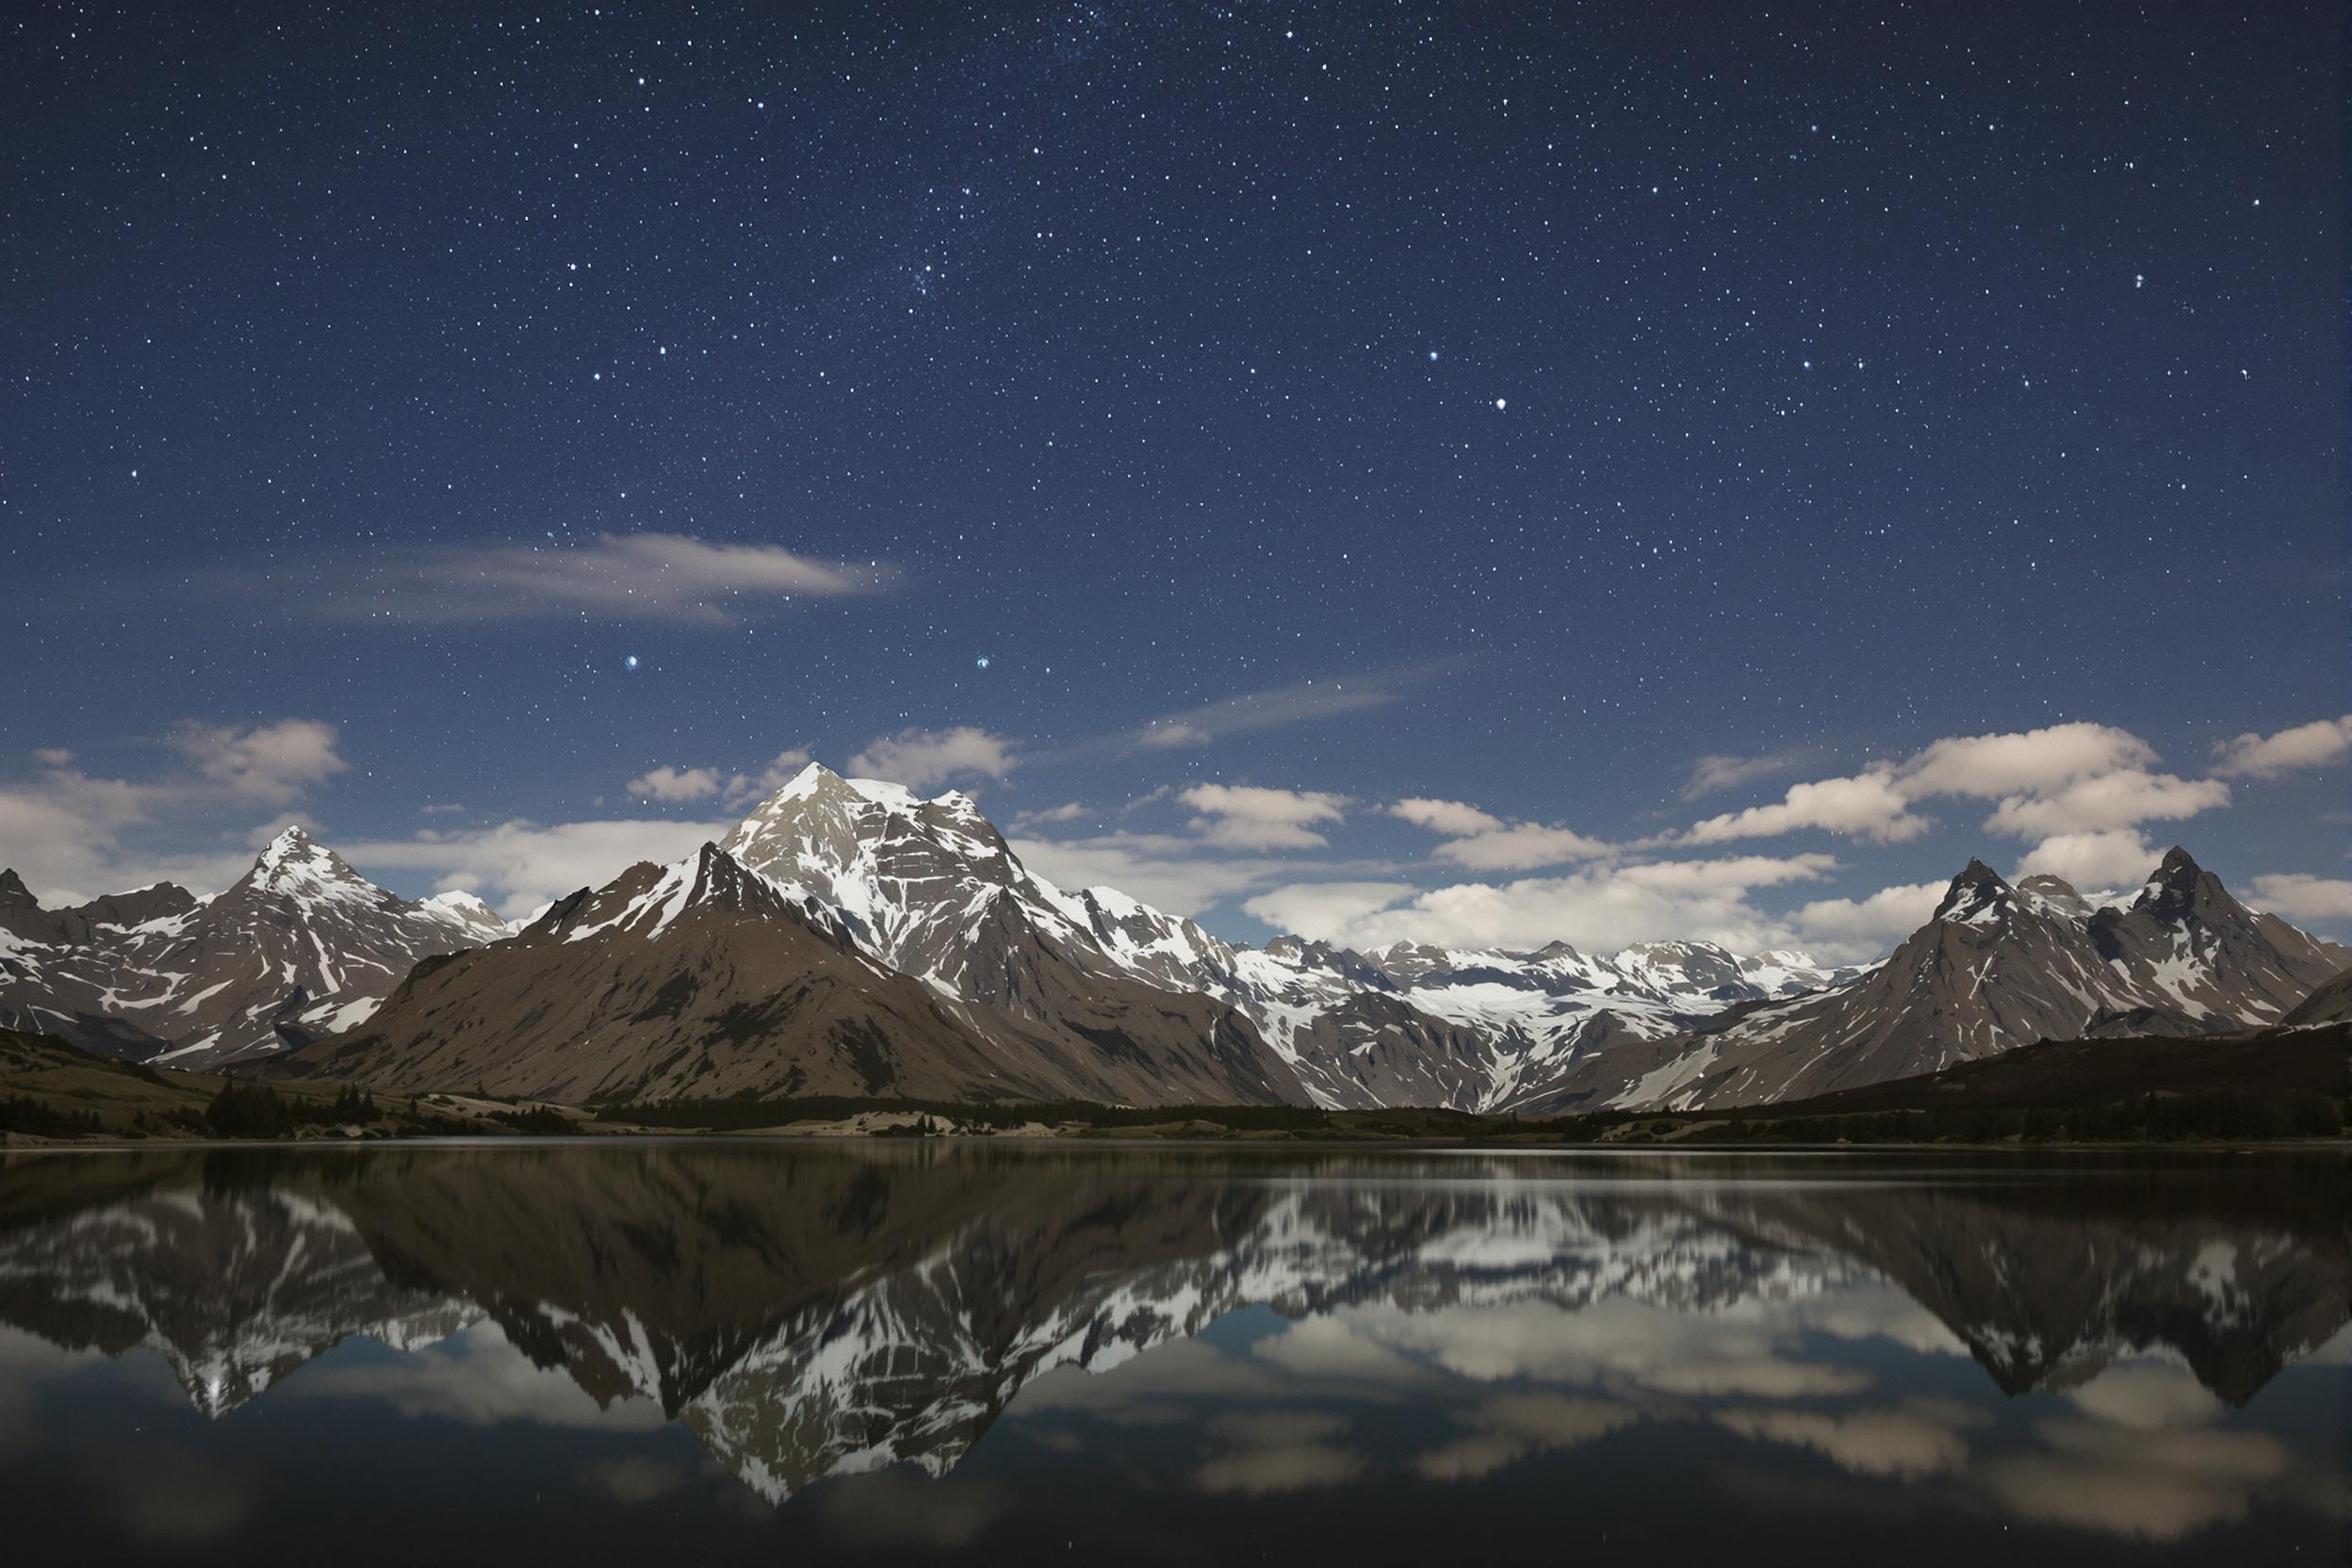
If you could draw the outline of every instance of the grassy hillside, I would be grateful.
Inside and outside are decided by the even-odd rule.
[[[2352,1102],[2352,1023],[2211,1037],[2049,1041],[1931,1074],[1777,1105],[1687,1113],[1621,1112],[1530,1119],[1417,1107],[1339,1113],[1287,1106],[1115,1106],[1080,1102],[976,1103],[842,1097],[636,1102],[591,1107],[533,1105],[473,1095],[380,1096],[342,1084],[238,1083],[220,1075],[160,1070],[90,1055],[54,1038],[0,1032],[0,1139],[264,1136],[331,1137],[586,1132],[860,1132],[897,1135],[988,1135],[1049,1130],[1062,1136],[1433,1139],[1475,1144],[2168,1142],[2342,1136]]]
[[[572,1131],[579,1125],[579,1113],[466,1096],[380,1097],[354,1086],[245,1083],[219,1073],[182,1072],[93,1055],[56,1037],[0,1029],[0,1144],[25,1144],[85,1138],[336,1137]]]

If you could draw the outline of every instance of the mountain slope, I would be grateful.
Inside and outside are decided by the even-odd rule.
[[[1678,1037],[1644,1042],[1578,1060],[1559,1083],[1522,1105],[1527,1109],[1692,1107],[1776,1102],[1927,1073],[2044,1038],[2070,1038],[2100,1033],[2200,1035],[2273,1021],[2342,966],[2337,950],[2272,917],[2249,911],[2177,846],[2128,906],[2094,906],[2055,877],[2029,878],[2014,887],[1978,861],[1956,875],[1932,918],[1863,982],[1818,998],[1743,1009]]]
[[[293,1054],[277,1071],[358,1078],[395,1091],[469,1087],[545,1099],[902,1094],[919,1098],[1276,1102],[1303,1096],[1243,1020],[1205,1000],[1148,993],[1141,1007],[1129,999],[1066,993],[1051,962],[1008,972],[1007,988],[1034,1003],[1037,1017],[956,1003],[860,951],[839,921],[710,845],[668,868],[641,863],[604,888],[563,899],[517,937],[418,967],[363,1028]]]
[[[2283,1027],[2298,1027],[2352,1021],[2352,968],[2346,968],[2314,988],[2300,1002],[2278,1021]]]
[[[1566,1058],[1618,1037],[1669,1036],[1725,1005],[1840,983],[1854,972],[1819,970],[1798,954],[1745,959],[1705,943],[1654,943],[1591,960],[1560,944],[1534,955],[1402,949],[1373,956],[1285,937],[1259,950],[1226,942],[1109,887],[1067,893],[1031,871],[969,798],[955,792],[925,801],[894,783],[843,778],[812,763],[751,811],[721,847],[796,897],[831,911],[866,953],[979,1012],[981,1028],[993,1014],[1095,1029],[1070,1009],[1112,1003],[1131,1015],[1182,1005],[1168,997],[1201,996],[1243,1013],[1315,1104],[1339,1109],[1405,1102],[1485,1110],[1506,1102],[1529,1081],[1548,1081]]]
[[[458,892],[422,901],[404,900],[368,881],[299,828],[287,828],[262,851],[246,875],[216,897],[201,900],[168,883],[59,911],[42,911],[13,874],[0,874],[0,1025],[55,1033],[103,1053],[205,1069],[275,1053],[364,1020],[418,959],[499,939],[506,928],[477,898]]]

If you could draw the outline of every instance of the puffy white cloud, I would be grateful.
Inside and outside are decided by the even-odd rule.
[[[958,777],[975,776],[1001,780],[1018,764],[1017,743],[976,727],[959,726],[941,730],[904,729],[897,736],[879,738],[851,759],[847,768],[853,776],[885,779],[920,792]]]
[[[1608,855],[1613,846],[1564,828],[1524,822],[1440,843],[1434,857],[1474,871],[1529,870]]]
[[[1260,786],[1197,785],[1178,792],[1176,798],[1200,814],[1188,825],[1209,843],[1227,848],[1262,849],[1323,847],[1329,841],[1310,825],[1342,821],[1348,797],[1331,792],[1289,791]]]
[[[349,770],[349,765],[336,752],[338,730],[335,725],[315,720],[288,719],[261,725],[213,725],[191,720],[183,722],[172,733],[172,744],[200,776],[237,796],[284,806],[298,798],[310,787]]]
[[[1692,843],[1712,843],[1745,838],[1774,836],[1802,829],[1820,829],[1875,842],[1900,842],[1918,838],[1933,825],[1910,810],[1911,797],[1901,789],[1890,770],[1876,769],[1853,776],[1801,783],[1789,788],[1781,802],[1707,819],[1693,825],[1683,837]]]
[[[1757,911],[1747,900],[1753,890],[1818,879],[1838,866],[1830,855],[1809,854],[1783,858],[1758,856],[1586,868],[1563,876],[1519,879],[1506,884],[1465,883],[1399,896],[1387,904],[1366,906],[1383,889],[1377,883],[1333,892],[1328,885],[1296,884],[1272,890],[1244,906],[1260,918],[1298,930],[1303,935],[1371,949],[1402,940],[1467,948],[1527,948],[1557,939],[1606,951],[1637,940],[1692,936],[1748,952],[1787,941],[1788,926]]]
[[[2352,919],[2352,880],[2322,877],[2307,874],[2265,874],[2252,878],[2249,890],[2258,906],[2285,918],[2303,920]]]
[[[2293,769],[2319,767],[2344,760],[2352,751],[2352,713],[2336,719],[2316,721],[2264,736],[2250,731],[2216,744],[2215,774],[2227,776],[2273,776]]]
[[[2123,829],[2057,834],[2044,840],[2024,857],[2017,868],[2017,876],[2044,874],[2055,875],[2082,890],[2094,890],[2130,886],[2144,879],[2161,858],[2159,852],[2136,830]]]
[[[1247,901],[1244,911],[1279,931],[1316,935],[1353,928],[1356,923],[1402,901],[1418,890],[1414,884],[1394,881],[1331,881],[1290,884]]]
[[[1385,814],[1414,824],[1447,840],[1433,852],[1435,858],[1468,869],[1483,871],[1529,870],[1608,855],[1613,846],[1558,825],[1510,822],[1467,803],[1444,799],[1418,797],[1400,800],[1381,808]]]
[[[1900,768],[1903,792],[1914,798],[1937,794],[1995,798],[2015,794],[2050,792],[2078,779],[2126,769],[2146,767],[2158,760],[2155,752],[2141,738],[2117,727],[2077,721],[2031,730],[1939,739],[1908,760]]]
[[[46,747],[33,754],[41,769],[33,776],[0,786],[0,861],[14,868],[42,903],[54,906],[168,878],[204,893],[217,890],[245,873],[253,859],[249,830],[260,807],[286,807],[350,766],[337,753],[335,726],[317,721],[290,719],[260,724],[216,724],[188,719],[172,728],[167,742],[172,762],[145,781],[94,776],[75,767],[70,751]],[[155,850],[147,842],[167,831],[178,841],[170,850]]]
[[[2181,819],[2230,804],[2230,785],[2214,779],[2190,779],[2132,768],[2073,780],[2046,794],[2005,796],[1984,825],[1986,831],[2026,839],[2127,829],[2144,822]]]
[[[1937,795],[1998,800],[1984,830],[2035,841],[2124,829],[2144,822],[2184,818],[2230,804],[2229,785],[2214,779],[2191,779],[2149,771],[2158,755],[2139,737],[2115,727],[2078,722],[2028,730],[1940,739],[1901,762],[1875,764],[1852,776],[1798,784],[1780,802],[1703,820],[1680,836],[1684,842],[1707,843],[1815,828],[1886,844],[1916,840],[1933,825],[1916,805]]]
[[[1109,886],[1172,915],[1195,917],[1233,898],[1296,874],[1298,866],[1274,858],[1205,855],[1199,841],[1176,835],[1120,832],[1070,840],[1021,837],[1011,841],[1014,851],[1032,871],[1063,889]]]
[[[1445,837],[1457,838],[1496,831],[1506,827],[1504,820],[1467,803],[1435,798],[1406,798],[1383,808],[1385,813]]]
[[[1888,886],[1862,899],[1836,898],[1808,902],[1792,913],[1791,923],[1809,940],[1828,950],[1881,952],[1911,934],[1932,916],[1948,885],[1942,881]]]
[[[788,749],[780,753],[756,774],[731,773],[712,767],[680,768],[668,765],[659,766],[629,781],[625,788],[631,796],[660,803],[675,803],[716,799],[728,806],[743,805],[781,786],[811,760],[811,753],[804,747]]]
[[[337,846],[347,860],[371,876],[404,872],[431,880],[436,892],[464,889],[482,896],[510,919],[585,887],[602,886],[629,865],[641,861],[669,862],[696,852],[703,843],[722,839],[734,825],[727,821],[683,821],[645,818],[617,821],[584,821],[547,825],[518,819],[480,829],[421,832],[409,839],[355,841]]]
[[[1724,754],[1711,754],[1699,758],[1679,793],[1688,802],[1727,791],[1756,780],[1794,770],[1803,760],[1794,750],[1752,757]]]
[[[727,776],[712,768],[680,769],[664,764],[629,780],[625,788],[631,796],[663,802],[693,801],[716,797],[725,787]]]
[[[771,544],[714,542],[681,534],[649,531],[569,542],[488,543],[407,546],[309,563],[261,575],[286,591],[272,598],[316,619],[377,624],[505,623],[553,616],[583,615],[714,628],[729,627],[752,610],[806,597],[833,597],[879,592],[895,577],[889,565],[822,561]],[[212,580],[217,593],[250,597],[255,573],[242,569]]]

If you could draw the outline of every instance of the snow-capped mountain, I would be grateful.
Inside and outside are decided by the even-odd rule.
[[[1069,1001],[1109,983],[1139,981],[1163,992],[1202,994],[1244,1012],[1319,1105],[1352,1108],[1410,1102],[1484,1110],[1512,1102],[1576,1054],[1620,1038],[1668,1036],[1727,1005],[1842,984],[1858,972],[1823,970],[1799,953],[1741,957],[1707,943],[1640,943],[1608,958],[1588,958],[1560,943],[1534,955],[1400,947],[1370,956],[1286,938],[1260,949],[1227,942],[1106,886],[1066,892],[1030,870],[969,798],[953,792],[927,801],[892,783],[843,778],[812,762],[754,809],[721,847],[810,907],[830,911],[865,952],[951,998],[1042,1021]]]
[[[604,888],[566,897],[514,938],[417,968],[365,1024],[286,1058],[277,1071],[352,1077],[401,1092],[459,1086],[552,1099],[903,1094],[921,1098],[1154,1102],[1298,1102],[1304,1091],[1238,1011],[1203,996],[1157,991],[1113,971],[1096,973],[1028,923],[1016,895],[1000,889],[974,896],[969,927],[929,928],[933,962],[963,976],[982,956],[994,1002],[963,998],[933,970],[925,983],[888,964],[856,939],[922,930],[933,912],[862,897],[872,887],[902,888],[904,877],[828,884],[855,901],[847,908],[749,869],[726,849],[711,843],[670,867],[641,863]]]
[[[411,904],[371,885],[296,829],[279,837],[235,887],[207,900],[164,885],[67,910],[42,910],[12,877],[0,876],[0,1023],[63,1033],[90,1048],[201,1067],[303,1047],[288,1070],[356,1077],[401,1089],[480,1086],[521,1095],[906,1094],[947,1098],[1078,1098],[1136,1103],[1287,1102],[1351,1109],[1404,1104],[1522,1111],[1762,1102],[1920,1073],[2049,1036],[2213,1031],[2276,1021],[2352,956],[2246,909],[2177,849],[2144,890],[2086,897],[2052,876],[2009,884],[1978,863],[1957,877],[1936,916],[1880,967],[1833,970],[1787,950],[1742,956],[1704,941],[1651,941],[1601,956],[1557,943],[1527,953],[1399,944],[1368,954],[1295,938],[1234,944],[1107,887],[1065,891],[1033,871],[969,798],[840,776],[810,763],[714,844],[666,868],[645,864],[551,906],[519,932],[463,893]]]
[[[1932,919],[1860,982],[1823,995],[1745,1009],[1720,1023],[1582,1060],[1531,1108],[1679,1108],[1780,1101],[1930,1072],[2041,1039],[2112,1035],[2199,1034],[2274,1023],[2346,965],[2352,956],[2270,915],[2248,910],[2181,848],[2174,847],[2144,887],[2127,899],[2092,900],[2054,876],[2031,876],[2013,885],[1976,860],[1952,880]]]
[[[58,1034],[111,1054],[169,1060],[174,1066],[209,1067],[270,1054],[348,1028],[367,1018],[418,959],[500,939],[508,929],[479,899],[462,891],[406,901],[366,880],[298,827],[288,827],[261,851],[250,871],[227,890],[201,900],[168,883],[62,911],[42,911],[13,874],[0,874],[0,1023]]]

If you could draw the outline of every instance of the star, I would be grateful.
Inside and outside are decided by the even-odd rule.
[[[637,670],[640,666],[640,660],[638,656],[631,654],[625,657],[624,662],[625,668],[631,671]]]
[[[980,656],[975,659],[975,665],[978,669],[985,670],[990,666],[991,659],[988,656]]]

